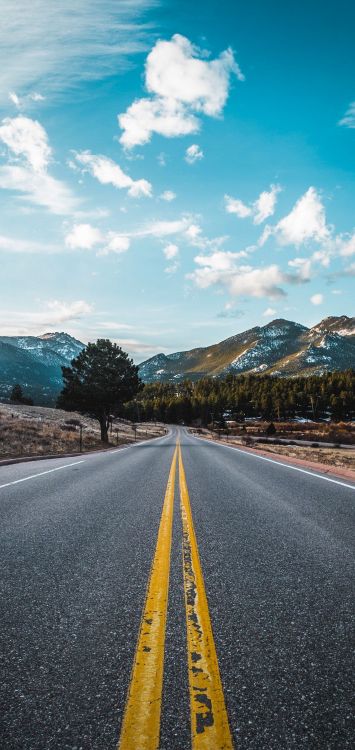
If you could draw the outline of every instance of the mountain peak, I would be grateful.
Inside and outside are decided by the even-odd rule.
[[[291,376],[320,374],[327,371],[355,368],[355,318],[351,319],[346,316],[328,318],[316,327],[310,329],[303,325],[283,318],[277,318],[261,326],[254,327],[210,346],[170,354],[166,357],[157,355],[139,365],[140,376],[144,382],[178,382],[188,378],[195,381],[203,377],[222,377],[230,373],[237,374],[248,373],[252,374],[263,373],[271,375]]]

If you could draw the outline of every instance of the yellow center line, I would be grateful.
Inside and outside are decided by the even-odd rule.
[[[159,742],[164,660],[164,653],[169,581],[171,547],[177,453],[178,448],[176,447],[172,461],[165,496],[155,552],[149,579],[129,688],[118,746],[118,750],[157,750]]]
[[[179,476],[181,509],[183,532],[183,562],[184,584],[187,631],[188,665],[191,723],[192,750],[233,750],[233,745],[224,698],[208,605],[193,522],[190,502],[180,445],[179,446]]]

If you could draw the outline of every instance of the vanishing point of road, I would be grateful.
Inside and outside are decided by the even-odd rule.
[[[1,642],[0,747],[4,750],[289,750],[341,750],[355,746],[352,715],[354,596],[354,539],[355,483],[304,470],[194,437],[183,428],[172,428],[167,436],[131,447],[94,454],[0,467]]]

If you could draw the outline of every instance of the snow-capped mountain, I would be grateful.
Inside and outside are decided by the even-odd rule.
[[[167,355],[161,353],[139,364],[140,376],[145,382],[164,381],[180,381],[186,378],[193,380],[206,376],[223,376],[230,372],[235,373],[263,373],[286,376],[320,374],[326,371],[355,368],[355,318],[341,316],[326,318],[310,329],[297,323],[282,319],[277,319],[261,327],[255,327],[211,346]]]
[[[41,336],[0,336],[0,398],[7,400],[14,384],[19,383],[22,387],[25,394],[33,398],[36,403],[53,403],[62,387],[62,374],[61,367],[70,365],[72,359],[76,357],[84,347],[84,344],[64,332],[46,333]]]

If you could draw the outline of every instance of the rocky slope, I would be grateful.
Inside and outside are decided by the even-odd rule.
[[[140,376],[145,382],[164,381],[180,381],[186,378],[196,380],[205,376],[222,376],[228,373],[263,373],[286,376],[320,374],[325,371],[355,368],[355,319],[344,316],[332,317],[323,320],[311,329],[296,323],[282,319],[275,320],[262,327],[255,327],[211,346],[167,355],[159,354],[140,364]]]

